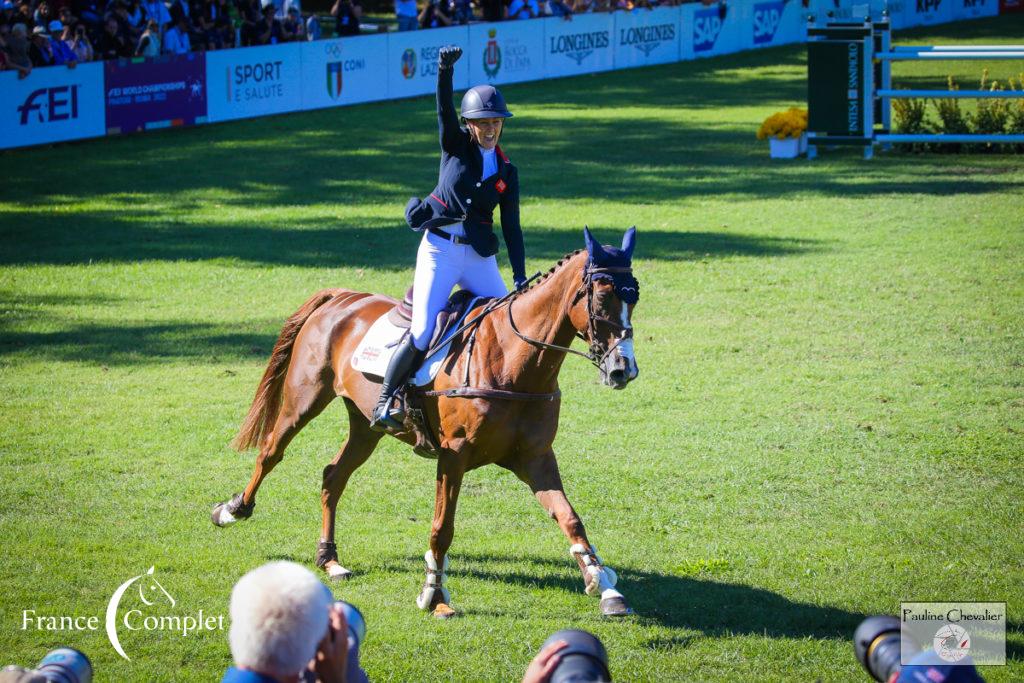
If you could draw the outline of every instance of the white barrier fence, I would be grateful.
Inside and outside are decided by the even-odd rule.
[[[138,81],[137,92],[153,92],[156,102],[145,99],[149,123],[139,123],[139,129],[222,121],[428,94],[435,89],[437,52],[442,45],[460,45],[465,54],[456,71],[456,90],[481,82],[504,84],[668,63],[806,41],[807,15],[848,17],[867,0],[812,0],[806,9],[800,0],[734,0],[723,6],[697,4],[624,12],[506,22],[219,51],[205,53],[205,80],[183,71],[178,86],[186,83],[189,93],[205,87],[206,111],[179,115],[169,96],[166,114],[158,115],[160,91],[170,89],[175,71],[174,59],[157,58],[152,82]],[[89,63],[72,70],[62,67],[36,68],[27,79],[19,80],[15,72],[0,72],[0,149],[101,136],[121,129],[111,124],[112,97],[104,88],[112,64]],[[887,0],[895,29],[999,14],[999,0]],[[876,12],[885,0],[869,0]]]

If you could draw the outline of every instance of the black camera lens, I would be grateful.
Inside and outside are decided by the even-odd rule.
[[[608,682],[612,680],[608,667],[607,652],[599,639],[586,631],[571,629],[565,629],[552,634],[543,644],[541,650],[557,641],[566,641],[568,646],[559,652],[560,661],[550,678],[551,683],[595,683]]]
[[[37,671],[52,683],[92,683],[92,664],[84,653],[72,648],[58,648],[47,654],[39,664]]]
[[[901,637],[900,621],[896,618],[891,616],[873,616],[864,620],[857,628],[854,635],[854,646],[857,658],[873,678],[878,681],[886,681],[901,670],[901,648],[907,648],[914,653],[921,649],[917,643]]]

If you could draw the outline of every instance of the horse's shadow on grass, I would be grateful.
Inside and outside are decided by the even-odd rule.
[[[657,573],[628,566],[612,565],[619,575],[619,586],[639,618],[664,626],[698,631],[709,636],[748,634],[781,638],[851,638],[856,627],[867,615],[837,608],[798,602],[764,589],[694,577]],[[539,557],[516,557],[515,562],[521,569],[510,569],[510,558],[484,554],[459,554],[457,567],[452,570],[453,578],[463,576],[486,581],[500,581],[517,587],[554,589],[577,593],[582,592],[582,580],[573,564]]]

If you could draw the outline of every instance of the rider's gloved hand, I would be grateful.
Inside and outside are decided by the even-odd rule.
[[[524,276],[514,276],[514,286],[517,291],[521,291],[527,287],[528,279]]]
[[[440,48],[438,55],[438,64],[440,69],[451,69],[461,56],[462,54],[462,48],[453,45]]]

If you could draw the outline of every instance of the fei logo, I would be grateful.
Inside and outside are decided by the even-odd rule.
[[[773,2],[758,3],[754,5],[753,24],[753,41],[755,45],[770,43],[774,38],[781,22],[784,5],[783,0],[777,0]]]
[[[408,48],[403,53],[401,59],[401,69],[403,77],[407,79],[412,79],[416,74],[416,53],[412,48]]]
[[[719,8],[697,10],[694,15],[694,52],[702,52],[712,50],[722,29],[723,23]]]
[[[24,126],[29,123],[30,115],[36,114],[32,117],[36,123],[46,123],[65,120],[78,119],[79,84],[37,89],[28,95],[23,104],[16,109],[20,114],[20,125]]]
[[[493,79],[500,71],[502,59],[501,49],[496,39],[496,29],[492,28],[487,32],[489,38],[484,50],[483,57],[483,69],[488,78]]]

